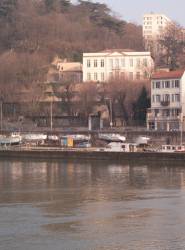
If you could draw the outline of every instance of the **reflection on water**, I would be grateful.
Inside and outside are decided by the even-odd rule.
[[[128,162],[122,165],[116,165],[111,163],[101,162],[64,162],[60,161],[52,162],[12,161],[0,161],[0,249],[7,250],[13,249],[18,250],[49,250],[53,249],[76,250],[105,250],[131,250],[135,249],[139,250],[174,249],[172,250],[185,249],[185,218],[184,214],[185,202],[185,164],[173,165],[168,164],[158,165],[146,163],[142,164],[132,164]]]

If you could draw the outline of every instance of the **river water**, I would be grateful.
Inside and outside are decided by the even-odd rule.
[[[0,160],[0,250],[125,250],[176,250],[185,249],[185,164],[169,163],[161,164],[133,163],[117,164],[102,162],[69,162],[57,161],[53,162],[35,161],[10,161]]]

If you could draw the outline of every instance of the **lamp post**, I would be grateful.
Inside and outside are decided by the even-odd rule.
[[[0,128],[2,132],[3,129],[3,100],[1,96],[0,101]]]
[[[53,100],[51,100],[50,105],[50,129],[52,132],[53,128]]]
[[[105,98],[105,100],[109,101],[110,117],[110,126],[112,129],[113,125],[113,116],[112,112],[113,114],[112,106],[112,102],[111,98]]]
[[[183,113],[181,110],[180,117],[180,144],[182,147],[183,135]]]
[[[113,123],[112,110],[112,101],[113,100],[109,99],[110,105],[110,127],[112,128],[113,127]]]

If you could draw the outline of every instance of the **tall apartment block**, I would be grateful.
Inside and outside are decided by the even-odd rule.
[[[155,54],[160,48],[159,47],[158,41],[160,38],[162,33],[169,24],[173,22],[168,18],[168,17],[163,14],[159,14],[152,13],[148,14],[145,14],[143,17],[143,34],[145,49],[151,51]]]

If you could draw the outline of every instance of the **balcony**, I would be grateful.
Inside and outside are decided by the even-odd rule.
[[[155,114],[157,113],[153,112],[149,109],[147,113],[147,120],[157,120],[155,121],[160,120],[179,120],[180,118],[179,119],[179,114],[175,114],[175,116],[173,113],[173,115],[170,113],[166,114],[160,113]]]
[[[170,105],[170,101],[162,101],[160,102],[161,106],[166,107]]]

